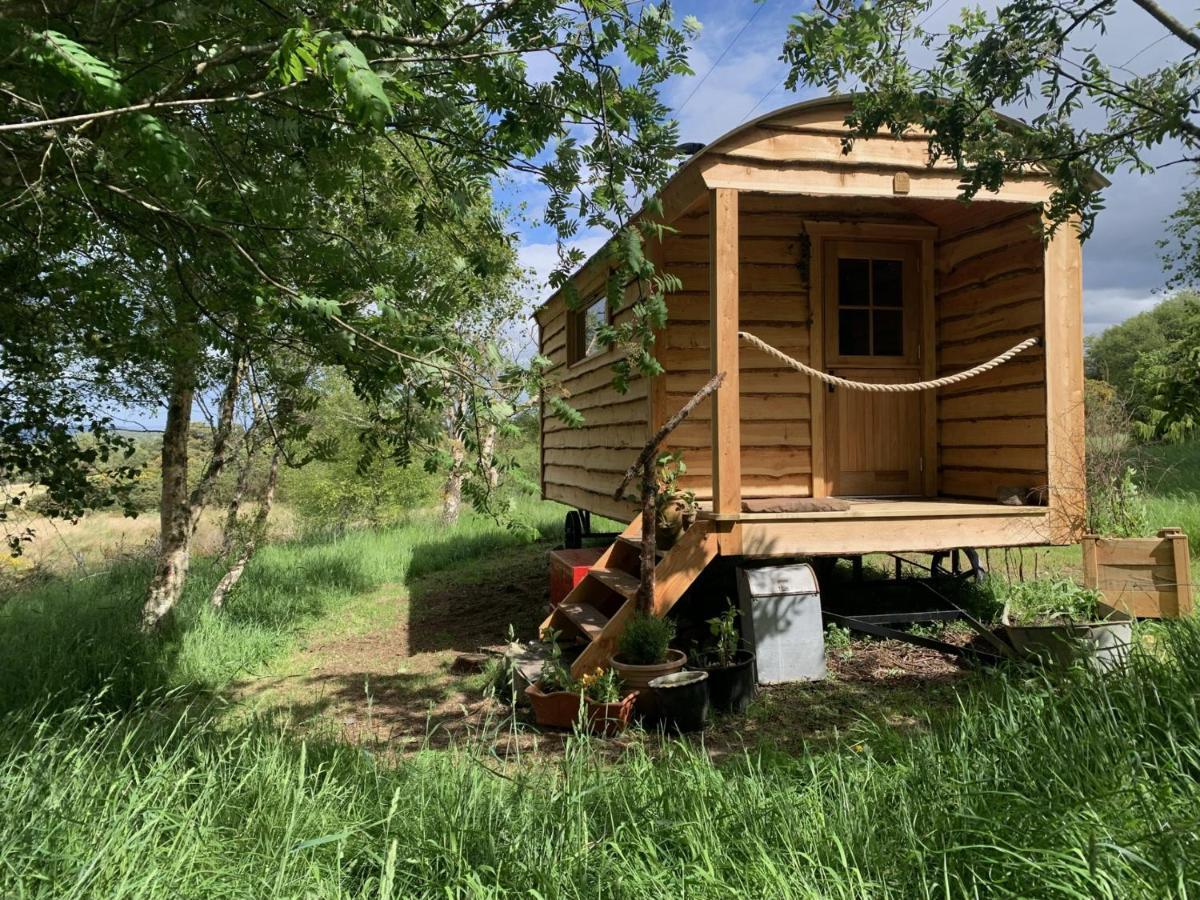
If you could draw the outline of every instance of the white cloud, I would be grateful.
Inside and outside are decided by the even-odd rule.
[[[1123,321],[1134,315],[1151,309],[1164,299],[1164,294],[1153,294],[1145,290],[1118,288],[1084,289],[1084,329],[1086,334],[1097,333],[1112,325]]]

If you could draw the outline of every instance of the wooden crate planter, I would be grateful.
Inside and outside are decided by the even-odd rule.
[[[1160,530],[1155,538],[1115,539],[1086,534],[1083,541],[1084,584],[1100,591],[1110,606],[1140,618],[1175,618],[1191,615],[1193,608],[1193,587],[1191,583],[1189,545],[1187,535],[1176,527]]]

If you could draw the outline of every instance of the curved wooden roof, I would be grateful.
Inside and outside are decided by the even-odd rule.
[[[894,198],[921,203],[927,208],[939,201],[955,201],[960,196],[960,176],[952,161],[940,160],[931,165],[926,137],[918,132],[897,138],[887,135],[857,139],[847,152],[842,143],[849,131],[843,122],[853,103],[851,95],[836,95],[799,102],[765,114],[733,128],[699,150],[680,166],[660,191],[663,207],[662,220],[668,224],[716,187],[767,193]],[[1049,197],[1054,187],[1046,172],[1035,171],[1009,177],[998,192],[981,192],[973,202],[1042,203]],[[606,252],[604,247],[577,269],[575,277],[591,267]],[[1000,116],[1012,129],[1026,128],[1019,120]],[[1096,174],[1097,187],[1108,183]],[[647,214],[644,208],[634,219]]]

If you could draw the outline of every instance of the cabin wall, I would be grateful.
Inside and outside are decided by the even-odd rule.
[[[633,505],[613,500],[611,495],[649,437],[649,380],[636,378],[623,395],[612,386],[612,366],[618,355],[616,351],[602,352],[568,366],[567,345],[567,314],[565,301],[558,295],[539,312],[540,352],[553,362],[547,377],[564,391],[567,401],[584,416],[584,425],[572,429],[543,404],[541,473],[543,497],[628,522],[634,515]],[[633,312],[628,304],[613,317],[618,324],[629,319]],[[581,296],[588,296],[587,281],[581,284]],[[591,292],[600,288],[598,282],[590,287]]]
[[[746,194],[739,196],[739,326],[797,358],[807,360],[809,347],[809,308],[806,246],[802,236],[806,213],[796,199]],[[742,496],[811,496],[812,470],[809,380],[757,350],[740,345],[740,375]],[[667,235],[661,251],[665,270],[681,279],[683,289],[668,296],[669,318],[657,355],[665,370],[656,402],[665,408],[656,411],[661,422],[675,412],[710,378],[709,264],[709,213],[705,203],[674,222],[677,233]],[[667,449],[682,451],[688,472],[681,483],[702,498],[711,498],[713,461],[710,400],[704,401],[667,441]]]
[[[935,298],[938,376],[952,374],[988,360],[1027,337],[1044,335],[1044,251],[1036,212],[1023,211],[983,226],[966,223],[953,230],[943,229],[936,246]],[[1043,488],[1047,483],[1046,360],[1041,346],[1028,350],[994,370],[938,392],[938,492],[943,495],[994,500],[999,487]]]

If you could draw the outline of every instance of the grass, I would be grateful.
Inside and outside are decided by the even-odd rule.
[[[1200,627],[1187,621],[1164,630],[1153,653],[1138,652],[1128,673],[1116,678],[1075,671],[1058,678],[1008,670],[962,700],[957,714],[908,739],[866,723],[837,753],[755,754],[715,765],[696,746],[669,744],[657,759],[636,747],[612,765],[582,740],[557,761],[514,766],[473,747],[423,753],[393,765],[335,741],[298,743],[286,734],[253,726],[231,733],[212,730],[205,719],[156,715],[154,706],[127,718],[84,706],[46,716],[35,710],[10,713],[0,727],[0,892],[7,896],[104,897],[408,897],[413,896],[688,897],[1183,897],[1200,890],[1200,719],[1195,698],[1200,692]]]
[[[6,595],[0,603],[0,712],[35,703],[70,706],[95,695],[103,685],[106,706],[129,709],[145,695],[165,691],[212,692],[285,652],[317,620],[327,620],[383,584],[399,584],[468,560],[491,556],[530,539],[502,529],[486,518],[468,514],[453,528],[443,528],[425,515],[393,528],[295,540],[265,547],[254,559],[224,614],[212,614],[206,600],[220,573],[210,559],[197,558],[171,631],[164,640],[146,640],[135,628],[151,565],[146,559],[129,559],[89,578],[51,576]],[[562,508],[555,504],[529,501],[519,514],[545,537],[558,532]]]
[[[1102,675],[1082,669],[1044,675],[1015,667],[948,687],[911,710],[918,728],[870,713],[825,740],[762,748],[714,762],[702,745],[633,741],[624,753],[580,739],[556,757],[499,758],[491,733],[450,749],[380,757],[320,729],[306,735],[246,716],[228,716],[207,701],[243,675],[265,669],[317,632],[369,629],[382,592],[435,573],[448,580],[501,569],[524,538],[471,516],[451,530],[421,516],[396,528],[292,541],[263,548],[223,616],[204,606],[217,571],[200,558],[172,632],[165,641],[144,641],[134,628],[149,565],[133,558],[89,578],[42,578],[0,599],[0,897],[389,897],[430,896],[652,897],[1182,897],[1200,894],[1200,621],[1158,625],[1125,672]],[[1200,457],[1193,449],[1163,448],[1164,475],[1148,497],[1154,524],[1197,528]],[[562,507],[532,502],[520,513],[545,536],[557,535]],[[822,703],[822,692],[796,692],[794,703]],[[758,705],[746,722],[772,713]]]
[[[1147,449],[1147,470],[1151,473],[1147,487],[1147,506],[1151,525],[1156,528],[1178,526],[1188,533],[1190,545],[1200,551],[1200,440],[1186,444],[1160,445]]]

